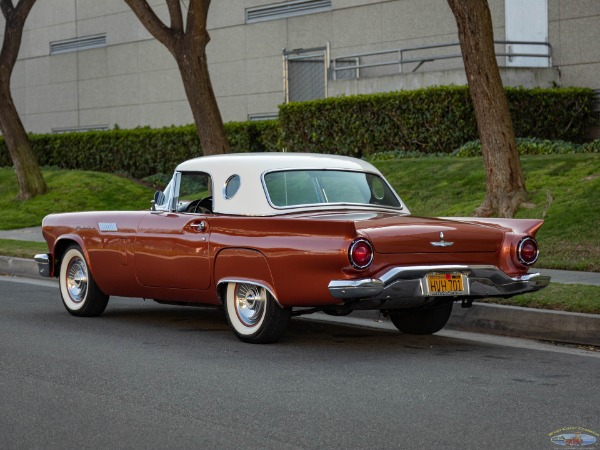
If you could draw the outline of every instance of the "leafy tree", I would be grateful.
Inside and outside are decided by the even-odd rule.
[[[210,79],[205,50],[210,38],[207,28],[207,16],[211,0],[190,0],[185,24],[180,0],[166,0],[170,19],[170,26],[165,25],[145,0],[124,0],[149,32],[168,49],[175,59],[180,71],[184,87],[192,112],[203,151],[205,155],[212,154],[226,153],[229,149],[227,138]]]
[[[447,0],[456,20],[465,69],[476,116],[486,174],[486,196],[484,202],[474,213],[479,216],[488,216],[513,217],[520,204],[526,197],[525,182],[517,150],[514,132],[507,100],[500,76],[494,48],[492,20],[487,0]]]
[[[0,8],[5,19],[4,37],[0,54],[0,131],[3,135],[15,170],[19,188],[18,198],[22,200],[27,199],[39,194],[46,192],[47,188],[40,169],[31,147],[28,137],[13,101],[10,89],[10,80],[19,52],[24,25],[30,11],[36,0],[20,0],[15,7],[12,0],[0,0]]]

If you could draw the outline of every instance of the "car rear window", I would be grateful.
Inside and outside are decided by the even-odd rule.
[[[264,175],[264,184],[271,204],[276,207],[289,207],[303,205],[328,204],[346,204],[377,205],[397,208],[401,207],[399,199],[384,179],[375,174],[351,171],[333,170],[288,170],[268,173]]]

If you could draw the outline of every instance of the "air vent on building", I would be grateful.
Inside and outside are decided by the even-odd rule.
[[[87,126],[80,126],[68,127],[52,128],[52,133],[60,134],[63,133],[77,132],[98,131],[105,131],[109,130],[108,125],[91,125]]]
[[[259,121],[270,120],[274,120],[278,118],[278,112],[272,112],[268,113],[258,113],[248,114],[248,120],[251,121]]]
[[[290,1],[246,9],[246,22],[251,23],[285,18],[314,13],[330,11],[332,7],[332,0],[296,0]]]
[[[107,43],[106,34],[102,34],[98,35],[88,36],[52,42],[50,44],[50,54],[53,55],[97,48],[106,47]]]

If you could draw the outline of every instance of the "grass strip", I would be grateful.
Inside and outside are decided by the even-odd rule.
[[[48,248],[45,242],[34,242],[18,240],[4,239],[0,239],[0,255],[13,257],[33,259],[34,255],[40,253],[48,253]]]
[[[549,286],[539,291],[506,299],[485,299],[478,302],[542,309],[546,309],[560,311],[585,313],[594,314],[600,314],[600,287],[586,285],[550,283]]]

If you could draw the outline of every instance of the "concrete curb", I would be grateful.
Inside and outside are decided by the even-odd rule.
[[[18,258],[14,257],[0,256],[0,274],[30,277],[41,278],[39,274],[37,263],[33,259]]]
[[[574,313],[499,305],[477,303],[471,308],[461,308],[459,304],[455,304],[452,315],[446,327],[448,329],[473,332],[488,333],[525,338],[585,345],[600,346],[600,315]],[[0,256],[0,274],[14,275],[41,279],[35,261],[28,259]],[[348,318],[375,321],[381,320],[383,316],[377,311],[354,311]],[[344,322],[344,317],[338,317],[338,322]],[[356,320],[352,320],[352,324],[356,324]]]
[[[600,315],[576,313],[481,303],[476,303],[470,308],[461,308],[459,304],[455,304],[450,318],[445,329],[491,334],[584,345],[600,346]],[[374,321],[382,319],[378,311],[354,311],[350,317],[366,319]]]

